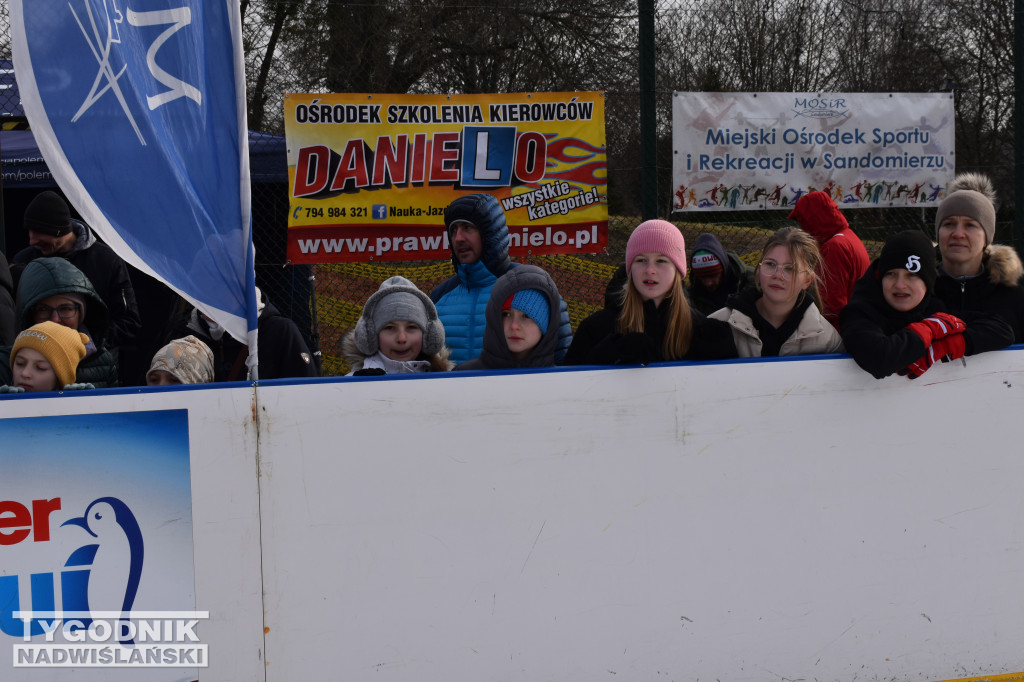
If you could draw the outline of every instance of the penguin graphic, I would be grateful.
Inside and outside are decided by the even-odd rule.
[[[144,551],[143,538],[137,521],[128,506],[119,499],[111,497],[101,497],[89,504],[83,516],[65,521],[62,526],[77,525],[99,541],[80,548],[71,554],[65,566],[89,566],[87,581],[85,603],[76,605],[82,610],[97,611],[122,610],[127,616],[131,610],[137,593],[142,571]]]

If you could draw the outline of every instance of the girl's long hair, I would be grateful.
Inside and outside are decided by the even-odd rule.
[[[800,292],[795,305],[799,305],[803,300],[803,296],[809,293],[818,309],[823,311],[823,305],[818,286],[819,280],[819,273],[823,271],[824,265],[817,242],[813,236],[796,226],[788,226],[780,229],[771,235],[763,248],[761,256],[755,271],[754,279],[757,290],[761,292],[760,275],[760,263],[771,249],[777,246],[783,246],[794,260],[795,265],[799,268],[805,268],[812,273],[812,282],[808,288]]]
[[[674,281],[662,304],[668,306],[668,325],[662,345],[662,355],[665,360],[682,360],[689,350],[692,338],[692,317],[689,303],[683,289],[682,277],[676,269]],[[622,293],[622,306],[618,321],[618,332],[623,333],[644,333],[644,301],[639,292],[633,284],[630,269],[627,272],[627,280]]]

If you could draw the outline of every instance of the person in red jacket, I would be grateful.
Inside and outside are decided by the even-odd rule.
[[[823,303],[822,315],[839,330],[839,313],[849,300],[856,282],[870,267],[870,259],[864,244],[849,226],[848,222],[828,193],[816,190],[801,197],[788,217],[797,221],[804,230],[812,235],[819,243],[823,269],[819,274],[821,296]]]

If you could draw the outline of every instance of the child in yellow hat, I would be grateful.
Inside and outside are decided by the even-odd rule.
[[[22,331],[16,338],[11,354],[12,384],[26,392],[54,391],[75,383],[76,372],[79,361],[85,356],[89,337],[73,329],[51,321],[45,321]]]

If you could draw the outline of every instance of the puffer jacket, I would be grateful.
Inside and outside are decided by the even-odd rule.
[[[106,346],[108,329],[108,309],[85,274],[63,257],[36,258],[26,266],[20,277],[17,292],[17,317],[20,329],[26,329],[34,324],[31,311],[34,305],[51,296],[61,294],[76,294],[85,298],[86,308],[83,324],[78,330],[89,335],[91,342],[89,354],[79,362],[75,378],[78,383],[89,383],[98,388],[111,387],[119,385],[116,355]],[[9,364],[11,347],[0,350],[0,383],[9,383],[11,378]]]
[[[1024,275],[1024,267],[1014,248],[1002,245],[990,245],[984,258],[982,274],[972,277],[953,277],[942,268],[940,263],[939,274],[935,284],[935,293],[946,305],[947,311],[966,320],[989,316],[997,316],[1012,327],[1015,343],[1024,343],[1024,287],[1021,280]]]
[[[486,307],[487,324],[484,331],[482,351],[479,356],[456,366],[455,370],[488,369],[503,369],[553,366],[555,362],[554,353],[558,342],[560,313],[557,308],[561,298],[554,282],[544,270],[535,266],[522,265],[510,270],[495,282]],[[504,302],[516,293],[526,289],[535,289],[544,294],[548,302],[549,314],[548,328],[526,359],[519,361],[513,359],[505,337],[502,315]]]
[[[813,302],[805,299],[808,304],[803,311],[799,321],[794,330],[781,345],[778,356],[843,352],[844,348],[841,337],[834,327],[823,316]],[[753,301],[761,294],[755,290],[747,290],[730,298],[730,307],[723,308],[709,316],[709,319],[725,321],[732,327],[733,337],[739,357],[762,357],[763,344],[752,316]],[[799,304],[793,311],[799,313],[801,307]],[[751,303],[748,308],[742,303]],[[741,307],[749,311],[744,312]]]
[[[801,197],[788,217],[798,222],[803,230],[812,235],[819,244],[823,267],[820,289],[824,317],[834,326],[838,328],[838,314],[848,302],[858,279],[865,273],[870,265],[870,258],[862,241],[850,228],[846,219],[828,193],[816,190]]]
[[[451,358],[456,364],[476,357],[482,349],[487,303],[496,279],[518,265],[511,262],[508,253],[510,239],[504,213],[498,200],[491,195],[480,193],[459,197],[445,210],[445,225],[447,230],[455,220],[466,220],[473,223],[479,230],[483,249],[480,260],[471,264],[460,264],[453,254],[452,258],[455,274],[437,286],[429,295],[445,328],[446,344],[451,349]],[[572,341],[572,327],[564,300],[559,301],[560,314],[556,359],[561,359]]]

